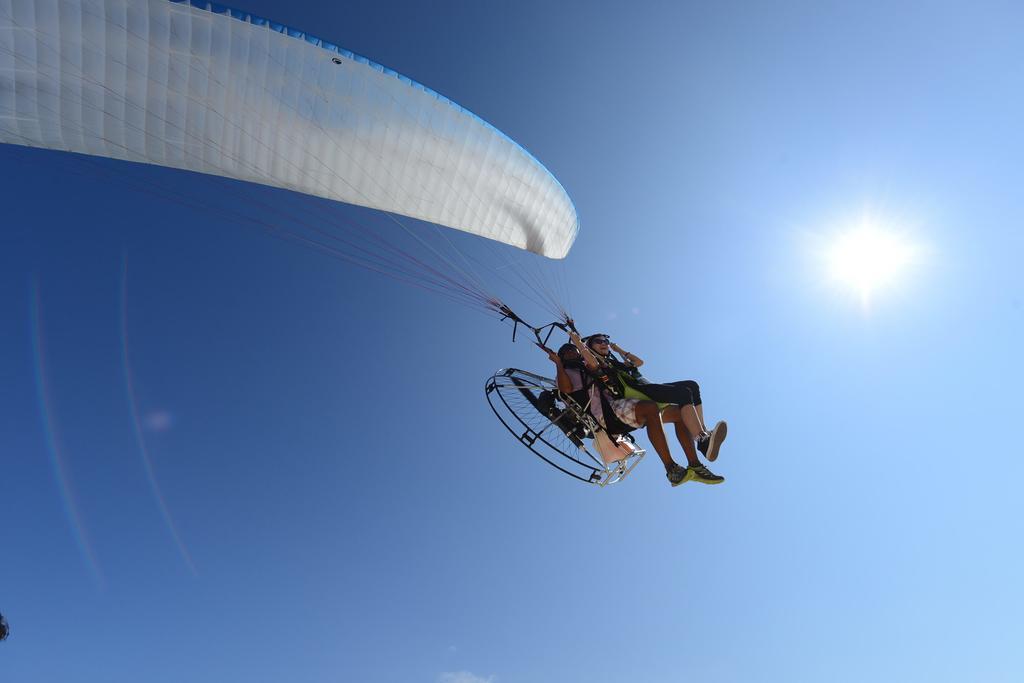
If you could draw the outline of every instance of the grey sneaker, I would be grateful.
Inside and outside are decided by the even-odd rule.
[[[727,423],[724,421],[719,421],[707,437],[707,442],[706,449],[700,449],[706,458],[708,462],[713,462],[718,458],[719,450],[727,435]],[[700,448],[700,442],[697,447]]]
[[[711,433],[707,431],[703,431],[698,438],[696,444],[698,450],[702,455],[706,456],[708,451],[708,447],[710,443],[710,439]]]
[[[685,468],[677,464],[667,471],[666,475],[671,485],[674,487],[678,486],[692,479],[693,479],[693,473],[690,468]]]
[[[697,482],[712,485],[724,482],[724,477],[715,474],[702,465],[688,467],[687,471],[692,474],[691,479]]]

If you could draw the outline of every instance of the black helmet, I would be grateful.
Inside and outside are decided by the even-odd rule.
[[[576,346],[571,343],[567,343],[559,347],[557,354],[565,366],[571,367],[583,366],[582,358]],[[567,359],[565,355],[571,351],[575,352],[575,356]]]
[[[0,613],[0,641],[5,640],[8,636],[10,631],[9,626],[5,618]]]
[[[574,344],[570,343],[566,343],[558,348],[557,354],[559,357],[563,357],[565,353],[571,350],[578,353],[578,349]]]

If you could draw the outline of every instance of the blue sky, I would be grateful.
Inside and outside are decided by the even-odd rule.
[[[196,198],[212,191],[202,177],[0,146],[4,219],[0,225],[0,496],[4,503],[0,605],[14,632],[0,647],[3,678],[27,681],[350,681],[478,683],[645,681],[1020,681],[1022,469],[1017,431],[1024,311],[1021,183],[1020,8],[1014,3],[816,3],[667,5],[388,3],[362,7],[268,0],[239,6],[322,36],[406,74],[464,105],[531,150],[564,184],[582,216],[581,237],[559,272],[571,286],[571,310],[586,330],[601,329],[646,360],[650,378],[700,380],[710,419],[728,418],[731,432],[715,469],[728,478],[724,486],[670,488],[653,456],[620,485],[598,491],[564,477],[531,456],[492,418],[481,385],[497,367],[550,370],[545,357],[472,310],[111,180],[123,169]],[[828,280],[816,250],[865,213],[918,246],[920,259],[868,305]],[[342,220],[375,220],[371,212],[338,206]]]

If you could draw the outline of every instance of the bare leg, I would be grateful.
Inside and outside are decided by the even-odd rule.
[[[640,401],[635,408],[636,421],[646,427],[649,440],[662,461],[667,471],[677,464],[672,458],[662,425],[661,417],[656,403],[652,401]],[[691,442],[690,449],[694,448]]]
[[[700,426],[702,431],[708,431],[706,425],[704,417],[703,408],[703,403],[694,407],[695,412]]]
[[[683,422],[694,440],[698,437],[704,429],[703,421],[698,413],[691,404],[687,406],[682,406],[681,410],[683,418]]]
[[[687,412],[693,418],[692,406],[681,406],[671,405],[662,411],[662,421],[673,423],[677,438],[684,451],[689,465],[694,466],[700,464],[694,443],[695,436],[686,424]]]

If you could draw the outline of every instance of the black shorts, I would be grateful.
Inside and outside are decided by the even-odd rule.
[[[660,403],[669,403],[681,405],[692,405],[697,406],[701,405],[700,387],[695,380],[684,380],[670,383],[648,383],[632,385],[632,388],[646,396],[650,399]]]

